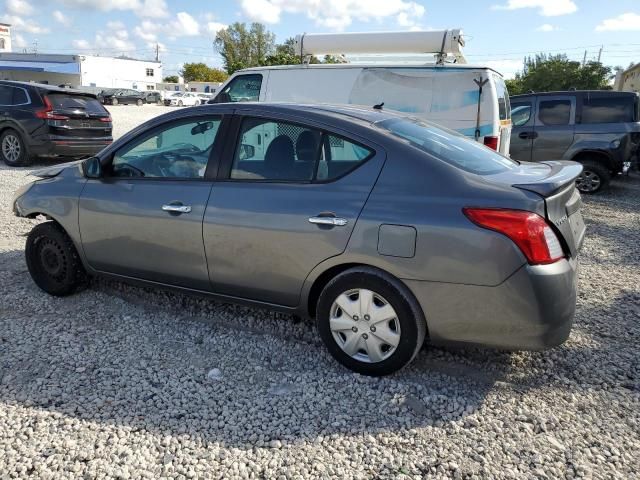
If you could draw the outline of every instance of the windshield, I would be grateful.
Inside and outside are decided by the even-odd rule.
[[[409,118],[395,118],[376,123],[376,125],[386,130],[395,136],[404,140],[413,146],[438,158],[460,169],[479,175],[489,175],[499,173],[516,168],[518,163],[501,155],[479,143],[456,133],[417,119]]]

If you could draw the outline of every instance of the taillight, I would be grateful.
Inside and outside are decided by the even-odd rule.
[[[499,209],[464,208],[463,212],[472,222],[481,227],[501,233],[511,239],[520,249],[527,259],[530,265],[553,263],[564,257],[562,247],[556,235],[543,217],[532,212],[519,210]]]
[[[499,137],[495,136],[485,136],[484,139],[484,145],[496,151],[498,150],[499,142]]]
[[[102,122],[111,122],[112,120],[110,116],[106,117],[103,117],[99,118],[99,121]]]
[[[60,115],[53,113],[53,106],[47,96],[43,96],[43,100],[45,107],[43,110],[39,110],[35,112],[35,117],[48,120],[68,120],[69,117],[62,115]]]

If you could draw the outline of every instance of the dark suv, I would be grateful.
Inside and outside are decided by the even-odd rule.
[[[603,91],[568,91],[564,92],[536,93],[511,96],[511,115],[513,124],[510,153],[513,159],[527,161],[540,161],[565,159],[578,161],[585,167],[576,183],[581,192],[594,193],[605,187],[613,176],[628,170],[633,162],[637,162],[640,145],[640,95],[636,93]]]
[[[0,81],[0,157],[7,164],[12,166],[27,165],[32,158],[40,156],[81,157],[95,154],[112,142],[112,120],[109,114],[93,94],[48,85],[7,81]]]

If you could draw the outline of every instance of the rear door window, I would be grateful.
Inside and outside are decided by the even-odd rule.
[[[8,106],[13,104],[13,92],[14,88],[10,87],[11,86],[0,85],[0,105],[4,106]]]
[[[14,88],[13,91],[13,95],[12,104],[15,105],[24,105],[29,103],[29,99],[25,90],[21,88]]]
[[[571,102],[568,98],[567,100],[539,100],[539,109],[538,118],[543,125],[554,126],[569,125],[571,118]]]
[[[609,123],[626,123],[635,121],[635,103],[633,97],[596,97],[585,95],[583,101],[582,110],[581,123],[586,124]]]
[[[523,126],[530,122],[532,111],[532,104],[531,100],[526,102],[515,102],[511,103],[511,117],[514,127]]]
[[[503,79],[499,75],[494,75],[494,80],[496,88],[496,92],[498,101],[499,119],[502,120],[506,120],[510,118],[511,114],[511,109],[509,101],[509,96],[507,90],[506,85]]]
[[[76,95],[54,94],[48,94],[47,96],[55,110],[82,110],[90,115],[98,115],[103,116],[109,114],[98,100],[91,97]]]

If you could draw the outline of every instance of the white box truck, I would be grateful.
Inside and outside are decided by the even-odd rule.
[[[375,106],[399,111],[439,124],[485,144],[503,154],[508,156],[511,130],[509,97],[504,81],[500,73],[486,66],[467,65],[461,50],[464,45],[461,30],[447,30],[443,32],[386,32],[334,34],[307,34],[296,37],[296,47],[302,63],[296,65],[257,67],[235,72],[220,89],[213,103],[246,101],[348,104]],[[396,54],[433,53],[437,57],[434,63],[422,65],[404,65],[396,63],[372,64],[308,64],[304,59],[313,54],[337,53],[343,54],[356,53]]]

